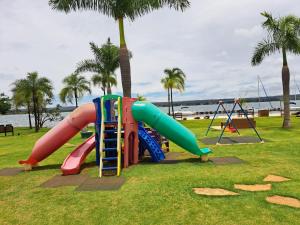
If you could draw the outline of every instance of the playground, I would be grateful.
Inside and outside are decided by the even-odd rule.
[[[208,156],[212,159],[233,157],[240,159],[240,163],[227,162],[219,164],[212,161],[206,162],[201,162],[198,157],[170,142],[170,153],[165,153],[166,163],[157,163],[146,160],[122,170],[120,176],[108,177],[114,179],[120,178],[124,181],[116,190],[83,191],[77,190],[78,184],[69,184],[69,186],[49,187],[43,187],[46,182],[61,174],[61,166],[67,155],[83,142],[79,134],[70,140],[57,151],[40,163],[39,167],[29,172],[19,172],[11,176],[1,176],[0,189],[1,224],[76,224],[214,224],[295,224],[299,222],[300,213],[299,209],[283,205],[272,204],[266,201],[267,198],[278,195],[299,199],[300,152],[295,146],[299,146],[300,126],[296,122],[297,118],[293,117],[295,126],[291,129],[287,130],[280,128],[282,119],[278,118],[256,118],[257,129],[266,143],[231,145],[204,145],[201,141],[209,125],[210,120],[186,121],[181,121],[184,126],[196,134],[200,147],[208,147],[214,151]],[[2,168],[17,167],[16,160],[27,158],[35,142],[49,130],[44,129],[39,133],[32,132],[27,129],[17,128],[14,133],[21,135],[1,137],[0,148],[0,161]],[[95,150],[88,155],[80,176],[86,176],[99,180],[107,178],[99,178],[99,171],[95,163]],[[199,195],[194,192],[194,188],[217,188],[237,193],[237,195],[220,197]],[[271,184],[270,190],[256,192],[237,189],[237,185],[255,185],[261,185]],[[283,182],[269,182],[263,180],[269,175],[276,175],[290,179]],[[244,136],[256,136],[250,128],[242,131]],[[211,130],[208,137],[219,137],[220,131]],[[226,136],[232,137],[238,134],[227,132]],[[90,131],[94,131],[94,127],[90,127]],[[222,122],[217,119],[216,123]]]

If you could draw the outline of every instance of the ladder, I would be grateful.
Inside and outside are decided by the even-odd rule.
[[[105,102],[108,100],[112,100],[114,96],[105,96],[101,98],[101,120],[100,139],[99,143],[100,143],[99,153],[100,157],[99,172],[100,179],[103,175],[103,171],[116,171],[116,175],[119,176],[121,169],[121,133],[122,129],[121,108],[121,97],[117,97],[118,107],[118,120],[113,120],[106,118],[105,107]]]

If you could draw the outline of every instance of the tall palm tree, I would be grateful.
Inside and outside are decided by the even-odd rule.
[[[65,86],[64,87],[60,92],[59,97],[60,95],[60,100],[64,103],[68,102],[73,103],[74,98],[75,100],[76,109],[78,106],[78,99],[80,98],[87,92],[91,95],[90,82],[85,79],[85,77],[81,76],[78,75],[80,74],[74,73],[70,75],[64,78],[63,82]]]
[[[31,94],[32,94],[30,89],[26,89],[22,88],[27,84],[23,83],[27,81],[24,79],[20,79],[22,80],[18,80],[13,83],[14,87],[11,90],[13,94],[12,99],[13,103],[17,109],[20,107],[26,107],[27,113],[28,114],[29,128],[32,129],[31,112],[32,114]]]
[[[152,11],[163,7],[168,6],[177,10],[183,10],[191,5],[188,0],[49,0],[49,3],[52,8],[57,10],[64,11],[67,13],[71,11],[84,10],[92,10],[97,11],[115,19],[119,23],[120,46],[120,62],[123,93],[124,97],[131,97],[131,81],[130,56],[127,47],[125,39],[124,24],[123,20],[127,18],[133,21],[137,18]]]
[[[29,98],[32,103],[32,107],[34,116],[35,126],[35,131],[38,132],[40,128],[39,125],[40,118],[41,114],[40,110],[49,99],[53,99],[53,87],[51,82],[48,78],[44,77],[39,77],[39,76],[38,72],[32,72],[27,75],[26,79],[22,79],[18,80],[13,83],[15,86],[12,91],[16,94],[15,97],[20,99],[17,100],[20,101],[21,99],[20,95],[24,95],[23,101],[25,101],[28,107],[28,111],[30,112],[29,107],[30,109],[29,101],[28,103]]]
[[[94,86],[98,86],[103,90],[103,94],[105,95],[108,94],[112,94],[112,90],[111,87],[116,86],[117,86],[117,82],[116,75],[114,74],[106,74],[108,75],[100,74],[96,74],[92,76],[92,79],[91,79]]]
[[[161,83],[163,84],[164,89],[166,89],[168,93],[168,115],[171,115],[171,112],[170,108],[171,110],[170,95],[170,88],[169,79],[170,81],[169,77],[165,77],[161,79]]]
[[[163,84],[164,88],[168,90],[168,94],[169,110],[169,116],[170,114],[170,105],[171,103],[172,113],[173,117],[174,117],[174,113],[173,96],[173,90],[177,90],[181,92],[184,91],[185,87],[185,80],[186,76],[182,70],[178,68],[175,68],[171,69],[166,69],[164,70],[165,76],[166,77],[162,78],[161,83]]]
[[[78,63],[76,71],[77,73],[82,72],[92,72],[97,73],[92,77],[92,81],[95,86],[100,86],[105,95],[107,91],[107,93],[112,94],[111,87],[117,85],[117,81],[116,77],[115,72],[120,66],[119,53],[119,48],[111,43],[109,37],[106,43],[99,48],[95,43],[91,42],[90,45],[91,51],[93,52],[95,59],[90,59],[84,60]]]
[[[259,42],[254,52],[251,62],[253,66],[259,65],[263,61],[265,57],[277,52],[281,52],[283,60],[282,73],[283,96],[284,106],[284,118],[282,128],[288,128],[291,126],[290,117],[290,73],[287,60],[287,53],[300,54],[300,18],[290,15],[283,17],[278,18],[274,18],[270,13],[265,12],[260,14],[266,18],[265,22],[263,22],[262,27],[267,30],[268,34],[266,38]]]

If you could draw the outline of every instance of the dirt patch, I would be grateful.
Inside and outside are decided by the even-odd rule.
[[[208,160],[212,161],[214,164],[219,165],[234,164],[239,164],[244,163],[246,162],[236,157],[213,157]]]
[[[295,198],[280,196],[269,196],[271,197],[267,197],[266,200],[268,202],[274,204],[284,205],[296,208],[300,208],[300,200],[299,200]]]
[[[126,181],[125,178],[119,177],[104,177],[102,178],[89,178],[84,181],[80,186],[76,188],[76,191],[89,191],[108,190],[117,190],[121,188],[121,187],[125,182]]]
[[[165,160],[177,160],[181,155],[182,157],[182,153],[176,152],[168,152],[170,153],[166,153],[165,156]]]
[[[238,193],[230,191],[224,189],[216,188],[193,188],[193,190],[196,194],[210,196],[234,196],[239,195]]]
[[[291,180],[291,179],[285,177],[274,175],[267,175],[269,176],[265,177],[263,181],[268,182],[283,182]]]
[[[235,189],[239,189],[239,190],[255,192],[258,191],[267,191],[271,190],[272,186],[271,184],[265,184],[261,185],[263,184],[247,185],[239,184],[235,184],[234,187]]]
[[[67,176],[57,175],[53,177],[49,180],[40,185],[40,187],[49,188],[54,188],[64,186],[77,186],[84,182],[88,177],[87,175],[82,175],[78,174],[80,175],[71,175]]]
[[[24,172],[24,169],[20,167],[15,167],[17,168],[4,168],[0,170],[0,176],[14,176],[20,173]]]

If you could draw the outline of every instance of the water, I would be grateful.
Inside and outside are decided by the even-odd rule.
[[[20,114],[16,115],[0,115],[0,124],[11,124],[16,127],[28,127],[28,115],[26,114]],[[188,108],[181,109],[182,106],[178,106],[174,107],[175,112],[176,111],[182,111],[203,112],[213,112],[217,109],[217,105],[191,105],[193,106],[188,106]],[[256,102],[252,103],[246,103],[242,106],[246,109],[270,109],[271,107],[269,102],[261,102],[260,104]],[[55,121],[51,122],[47,122],[44,127],[52,127],[56,125],[59,121]],[[273,108],[280,108],[281,106],[279,101],[270,102],[272,103]],[[224,104],[224,106],[227,110],[231,110],[233,106],[233,104]],[[169,108],[165,107],[160,107],[161,111],[167,112]],[[300,100],[296,101],[297,105],[291,105],[291,107],[300,106]],[[68,112],[61,113],[62,116],[65,117],[69,114],[69,112]],[[32,124],[34,124],[34,121],[32,121]]]

